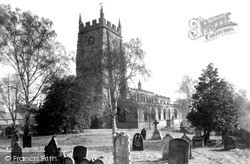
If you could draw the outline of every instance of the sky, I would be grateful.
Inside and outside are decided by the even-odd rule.
[[[17,7],[25,11],[30,10],[33,14],[50,19],[54,22],[53,28],[56,32],[58,41],[62,43],[66,48],[68,52],[76,52],[79,14],[81,14],[83,22],[91,21],[99,18],[100,3],[103,3],[104,17],[112,23],[118,25],[119,18],[121,20],[123,40],[125,42],[133,38],[140,38],[142,42],[142,47],[146,53],[145,61],[152,74],[146,81],[142,79],[142,89],[154,92],[169,97],[173,100],[179,96],[176,92],[183,76],[187,75],[196,80],[209,63],[212,63],[218,68],[219,76],[224,79],[235,85],[236,89],[245,89],[248,93],[248,99],[250,96],[250,82],[249,73],[250,67],[249,60],[250,44],[249,40],[250,36],[250,23],[249,18],[250,12],[247,0],[235,1],[237,0],[222,0],[218,1],[214,0],[205,1],[197,0],[177,0],[173,1],[159,0],[74,0],[68,1],[66,0],[1,0],[0,2],[6,4],[10,4],[13,8]],[[201,17],[207,19],[227,12],[231,12],[230,20],[238,25],[234,27],[234,32],[223,36],[219,36],[215,39],[208,41],[203,37],[192,41],[188,36],[189,28],[189,19]],[[75,74],[75,69],[73,65],[72,74]],[[137,87],[137,82],[136,84],[130,87]]]

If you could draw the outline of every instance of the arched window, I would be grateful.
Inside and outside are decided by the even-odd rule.
[[[166,120],[166,109],[164,109],[163,114],[164,120]]]
[[[148,113],[146,112],[144,112],[144,121],[148,121]]]
[[[178,113],[177,109],[174,109],[174,116],[176,120],[177,118]]]
[[[155,116],[156,112],[155,114],[155,109],[152,109],[151,112],[151,116],[152,120],[155,120]]]
[[[158,113],[158,120],[161,120],[161,110],[159,108]]]

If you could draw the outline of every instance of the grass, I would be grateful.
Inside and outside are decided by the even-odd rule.
[[[88,158],[92,158],[95,159],[102,156],[105,164],[112,164],[112,153],[113,149],[112,144],[111,129],[90,129],[78,134],[73,134],[59,135],[55,136],[57,140],[58,145],[62,150],[64,152],[68,152],[67,155],[72,157],[72,151],[74,147],[80,145],[84,146],[88,148]],[[162,155],[161,153],[162,141],[149,140],[152,136],[153,130],[147,130],[147,138],[144,142],[144,151],[131,151],[131,164],[159,164],[167,162],[161,160]],[[192,154],[194,157],[194,159],[190,160],[190,164],[199,163],[206,164],[207,162],[213,164],[211,160],[216,162],[223,160],[220,156],[224,154],[230,154],[227,156],[232,157],[233,154],[235,158],[242,156],[248,159],[248,155],[242,155],[242,151],[216,151],[214,150],[221,149],[221,147],[215,148],[208,148],[203,148],[192,149]],[[44,148],[49,142],[52,136],[32,136],[32,148],[23,148],[23,156],[27,156],[30,157],[35,156],[39,157],[44,156]],[[10,155],[10,148],[9,148],[11,140],[0,138],[0,163],[6,163],[5,156]],[[132,143],[132,138],[135,133],[140,133],[140,129],[122,129],[118,131],[124,131],[130,135],[130,143]],[[174,138],[180,138],[184,133],[173,132],[169,132],[164,130],[165,131],[161,131],[162,136],[164,136],[168,133]],[[220,140],[220,137],[212,136],[211,139]],[[245,153],[250,153],[249,149],[243,151]],[[28,163],[38,163],[36,162],[25,162]],[[192,135],[187,135],[192,139]],[[22,146],[22,140],[20,144]],[[214,158],[210,158],[211,155]],[[9,163],[15,163],[14,161]]]

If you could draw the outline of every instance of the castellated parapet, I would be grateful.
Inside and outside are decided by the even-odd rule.
[[[120,28],[119,24],[117,28],[116,25],[110,23],[112,22],[108,21],[104,18],[99,18],[98,23],[96,19],[91,22],[89,21],[85,23],[85,26],[82,22],[82,25],[79,30],[79,33],[85,33],[91,31],[95,29],[101,28],[103,27],[109,30],[119,36],[122,37],[121,30],[121,26]]]

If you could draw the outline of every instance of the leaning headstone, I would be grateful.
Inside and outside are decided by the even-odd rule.
[[[83,159],[87,157],[87,148],[83,146],[76,146],[75,148],[74,146],[73,153],[73,158],[75,161],[77,163]]]
[[[23,135],[23,148],[27,147],[31,148],[32,146],[32,139],[31,135]]]
[[[169,153],[169,141],[174,138],[171,136],[172,135],[166,134],[162,141],[163,142],[162,149],[162,159],[168,159]]]
[[[133,150],[143,150],[143,141],[142,137],[140,133],[136,133],[134,136],[133,141],[133,147],[132,145]]]
[[[189,156],[190,155],[189,157],[192,158],[192,150],[191,152],[192,145],[192,141],[186,134],[185,132],[181,138],[187,140],[189,142],[190,150]]]
[[[189,160],[189,157],[190,145],[188,141],[184,139],[178,138],[177,138],[169,141],[169,157],[168,164],[188,164]]]
[[[44,149],[45,151],[45,157],[51,157],[49,156],[56,157],[59,155],[58,149],[58,146],[56,138],[53,136],[48,145],[44,147],[46,148]]]
[[[115,164],[130,164],[131,159],[130,158],[130,148],[129,135],[125,132],[117,132],[113,135],[115,142],[115,147],[116,151],[115,160]],[[142,138],[138,140],[139,142],[138,147],[135,148],[140,148],[140,146]],[[143,146],[142,144],[142,148],[143,150]],[[99,161],[99,163],[101,162],[103,161]],[[98,162],[97,160],[96,164]],[[139,134],[138,132],[137,134]]]
[[[151,139],[154,140],[161,140],[162,138],[160,131],[157,129],[157,125],[160,123],[156,120],[152,123],[154,124],[155,131],[154,129],[153,135]]]
[[[143,128],[141,132],[141,134],[144,140],[146,139],[146,130]]]
[[[15,143],[12,148],[11,153],[11,161],[19,161],[22,159],[19,157],[22,157],[22,149],[19,144],[20,143],[16,142]]]
[[[63,164],[75,164],[75,162],[73,158],[69,157],[65,157],[63,160]]]
[[[236,147],[236,140],[231,136],[226,136],[224,140],[224,148],[228,150],[231,149],[235,149]]]

